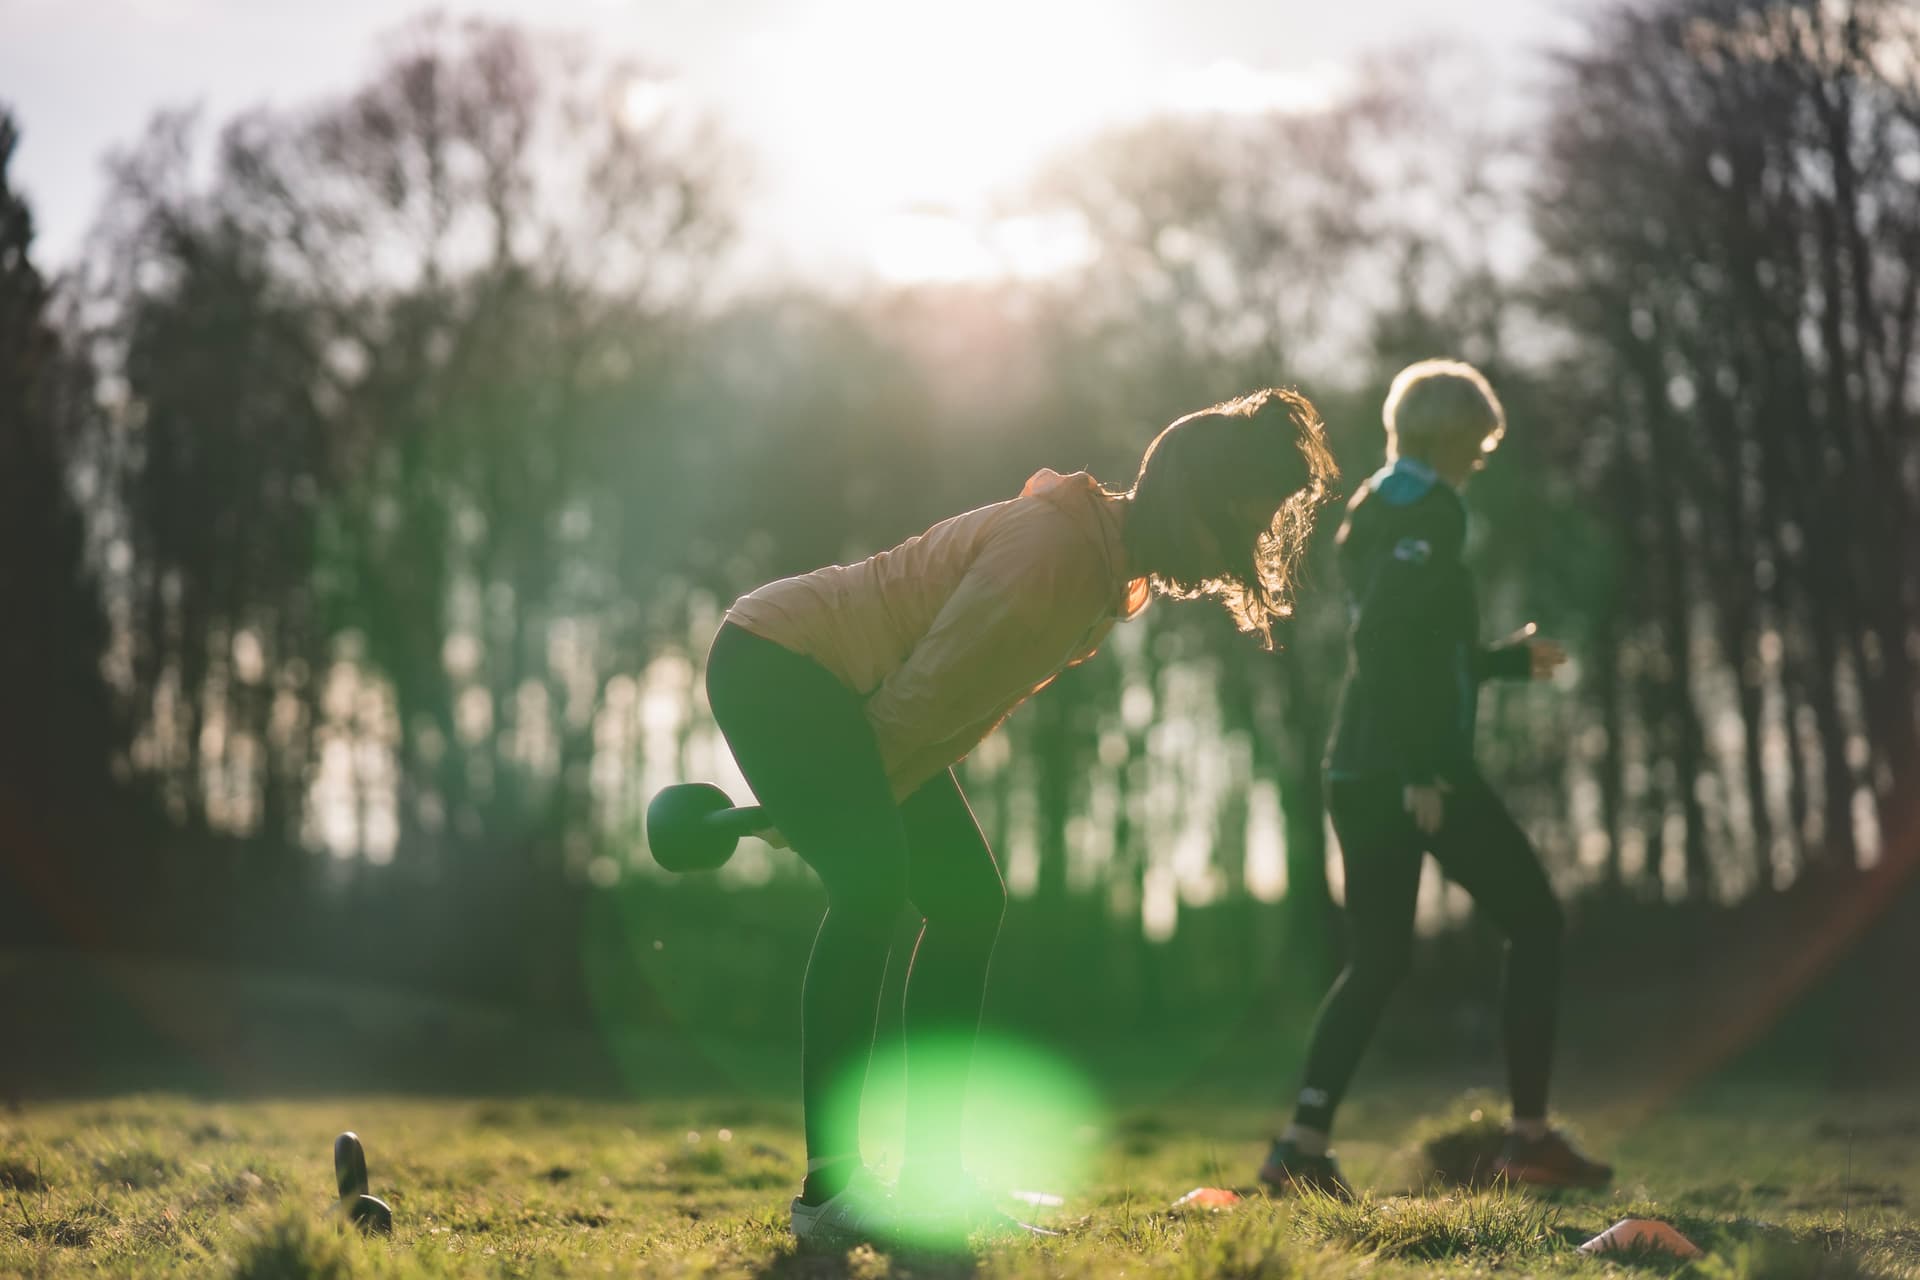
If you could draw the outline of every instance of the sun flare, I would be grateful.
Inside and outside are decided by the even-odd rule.
[[[1218,58],[1177,71],[1152,73],[1151,39],[1110,10],[1084,0],[1039,5],[983,0],[963,11],[864,1],[858,4],[803,8],[783,29],[761,33],[750,61],[760,116],[754,131],[766,150],[767,177],[780,187],[804,193],[805,238],[854,244],[863,269],[892,282],[946,282],[1043,275],[1069,268],[1084,259],[1085,235],[1047,220],[1006,216],[1001,207],[1052,155],[1117,124],[1159,113],[1236,114],[1317,110],[1333,103],[1345,87],[1339,68],[1324,64],[1283,71]]]
[[[1125,35],[1085,0],[1038,6],[985,0],[965,11],[876,3],[847,6],[765,37],[756,57],[771,178],[806,192],[810,216],[828,230],[858,239],[869,268],[890,280],[942,280],[981,278],[1033,268],[1032,228],[999,228],[991,205],[995,196],[1015,188],[1053,150],[1096,129],[1135,89]]]

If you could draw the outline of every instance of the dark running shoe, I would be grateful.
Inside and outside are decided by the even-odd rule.
[[[1511,1181],[1539,1187],[1597,1188],[1606,1186],[1612,1179],[1612,1167],[1583,1153],[1559,1130],[1552,1130],[1541,1138],[1530,1140],[1509,1133],[1501,1153],[1494,1162],[1494,1173]]]
[[[1290,1142],[1275,1140],[1258,1174],[1260,1182],[1275,1194],[1308,1192],[1326,1195],[1342,1201],[1355,1199],[1353,1189],[1342,1174],[1332,1154],[1311,1155],[1300,1151]]]

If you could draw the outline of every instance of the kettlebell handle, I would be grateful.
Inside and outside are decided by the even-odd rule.
[[[744,837],[768,829],[764,808],[758,805],[734,807],[720,810],[701,819],[703,825],[740,837]]]

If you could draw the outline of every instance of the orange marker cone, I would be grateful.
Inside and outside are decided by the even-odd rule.
[[[1194,1189],[1175,1202],[1173,1209],[1205,1209],[1211,1211],[1227,1209],[1240,1202],[1242,1196],[1227,1188],[1200,1187]]]
[[[1596,1255],[1619,1250],[1654,1249],[1682,1258],[1698,1258],[1703,1251],[1668,1223],[1650,1219],[1628,1218],[1618,1222],[1580,1247],[1582,1253]]]

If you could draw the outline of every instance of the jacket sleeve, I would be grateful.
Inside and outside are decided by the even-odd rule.
[[[1077,537],[1051,508],[1039,503],[1009,514],[1002,528],[993,531],[921,640],[866,702],[866,716],[876,736],[896,799],[903,799],[967,753],[995,727],[1002,712],[1049,681],[1070,658],[1100,612],[1111,605],[1109,586],[1084,554]]]
[[[1404,523],[1397,538],[1385,539],[1353,571],[1361,576],[1352,586],[1352,639],[1357,675],[1370,686],[1373,723],[1368,736],[1380,752],[1382,763],[1414,783],[1441,776],[1455,763],[1461,698],[1473,692],[1456,688],[1463,667],[1451,649],[1458,642],[1445,625],[1449,610],[1459,604],[1446,598],[1458,588],[1464,515],[1436,500],[1432,514]]]

